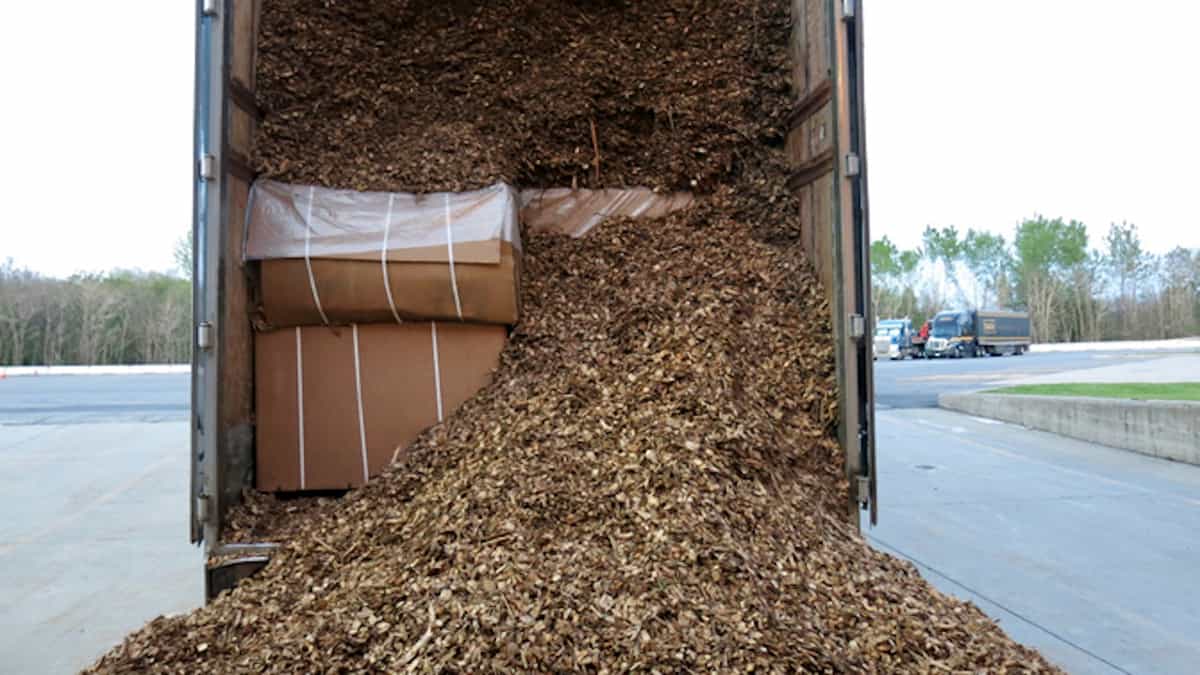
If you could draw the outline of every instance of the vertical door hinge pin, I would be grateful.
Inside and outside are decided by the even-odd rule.
[[[201,179],[207,181],[211,181],[215,179],[215,157],[210,154],[203,154],[199,160],[199,174]]]
[[[859,314],[852,314],[848,316],[849,328],[849,336],[854,339],[862,339],[865,335],[865,320],[863,316]]]
[[[859,175],[861,170],[861,162],[859,156],[855,153],[850,153],[845,156],[845,177],[854,177]]]
[[[212,347],[212,336],[213,328],[210,322],[205,321],[198,324],[197,326],[196,343],[199,350],[206,351]]]
[[[197,520],[201,523],[207,523],[209,519],[209,498],[207,494],[201,493],[196,498],[197,502],[196,507]]]

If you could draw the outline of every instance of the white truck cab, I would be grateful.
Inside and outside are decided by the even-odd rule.
[[[913,332],[911,320],[907,318],[903,319],[886,319],[878,322],[874,337],[874,358],[886,357],[893,360],[899,360],[914,354],[912,339]]]

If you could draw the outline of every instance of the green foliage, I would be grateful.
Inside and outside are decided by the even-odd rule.
[[[1089,339],[1097,333],[1094,303],[1090,301],[1095,289],[1089,287],[1091,275],[1086,267],[1089,258],[1087,230],[1085,224],[1072,220],[1066,223],[1060,218],[1051,219],[1038,215],[1024,221],[1018,226],[1014,241],[1014,266],[1017,300],[1030,310],[1035,340],[1041,341]]]
[[[1022,222],[1018,227],[1014,242],[1017,271],[1019,276],[1039,271],[1056,275],[1088,259],[1088,237],[1085,225],[1077,221],[1064,222],[1061,218],[1048,219],[1040,215]]]
[[[963,257],[968,267],[976,276],[994,278],[1012,263],[1009,255],[1004,237],[987,232],[969,229],[965,238],[963,248]]]
[[[1114,274],[1127,281],[1136,279],[1143,275],[1149,267],[1151,262],[1147,254],[1142,248],[1136,226],[1128,223],[1124,222],[1120,226],[1113,222],[1105,239],[1107,246],[1107,261]]]
[[[928,226],[925,230],[922,238],[924,251],[931,259],[940,260],[947,265],[948,270],[956,262],[960,260],[963,254],[963,243],[960,239],[956,226],[948,226],[938,229]]]
[[[872,277],[882,279],[890,279],[899,274],[900,269],[898,260],[899,252],[897,248],[886,235],[872,243],[869,251]]]
[[[916,271],[920,263],[922,253],[918,250],[903,250],[897,257],[897,262],[901,275],[909,275]]]
[[[951,283],[963,305],[971,304],[959,281],[957,264],[962,261],[964,254],[964,242],[960,237],[956,226],[948,226],[938,229],[927,225],[922,238],[925,255],[931,260],[938,261],[943,265],[945,274]]]
[[[177,363],[190,361],[191,337],[191,284],[186,280],[168,275],[127,271],[79,275],[64,280],[44,277],[30,271],[15,268],[10,262],[0,268],[0,365]]]
[[[963,235],[957,227],[925,228],[922,249],[901,251],[886,237],[872,244],[873,298],[877,316],[909,316],[916,320],[938,311],[970,304],[958,281],[960,265],[971,274],[976,291],[975,306],[1025,309],[1030,312],[1037,342],[1114,339],[1157,339],[1200,334],[1200,252],[1178,248],[1158,258],[1144,251],[1135,224],[1112,225],[1101,250],[1090,249],[1087,229],[1082,222],[1036,215],[1019,223],[1010,244],[1002,235],[968,228]],[[915,278],[922,261],[941,263],[950,282],[959,293],[959,301],[948,300],[939,293],[941,277]]]
[[[1000,295],[999,291],[1001,284],[1007,283],[1005,273],[1013,263],[1003,236],[969,228],[962,244],[962,256],[967,267],[975,278],[977,285],[984,291],[977,305],[985,307],[992,305],[991,300]]]
[[[1200,383],[1059,383],[1051,384],[1021,385],[993,390],[986,392],[1000,394],[1093,397],[1145,400],[1167,400],[1200,401]]]
[[[916,295],[912,287],[912,277],[917,270],[921,260],[921,252],[917,250],[900,250],[885,236],[871,244],[870,253],[872,276],[872,299],[876,317],[893,316],[912,316],[920,313]]]

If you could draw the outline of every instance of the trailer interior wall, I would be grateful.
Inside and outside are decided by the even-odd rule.
[[[242,263],[242,241],[252,170],[254,136],[259,117],[255,102],[256,40],[261,0],[197,0],[198,25],[197,38],[196,306],[197,336],[194,354],[193,539],[215,547],[226,511],[238,501],[244,488],[253,485],[254,430],[253,335],[249,317],[252,288],[251,270]],[[840,385],[840,430],[851,494],[848,514],[856,522],[859,505],[875,503],[869,341],[855,336],[852,327],[873,325],[867,293],[865,160],[861,147],[861,61],[854,62],[854,52],[861,53],[861,7],[853,17],[843,13],[862,3],[849,0],[792,0],[792,71],[796,102],[791,115],[787,150],[797,169],[792,185],[804,202],[804,245],[830,298]],[[848,153],[860,158],[856,172],[846,172]]]
[[[875,325],[869,300],[868,231],[862,76],[862,3],[851,0],[793,0],[790,54],[795,103],[791,113],[786,149],[796,170],[792,186],[800,194],[804,224],[803,244],[830,301],[839,383],[839,437],[846,454],[846,470],[850,485],[849,515],[856,524],[859,507],[869,505],[872,524],[877,516],[874,451],[872,358],[868,327]]]

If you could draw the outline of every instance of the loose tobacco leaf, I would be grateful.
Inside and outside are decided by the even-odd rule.
[[[231,518],[231,538],[280,541],[282,547],[264,571],[195,613],[152,621],[102,658],[90,672],[743,672],[1052,672],[1040,655],[1011,641],[976,607],[938,593],[909,565],[870,548],[844,518],[848,495],[836,432],[837,392],[828,305],[798,242],[803,223],[782,153],[782,119],[788,107],[789,3],[783,0],[537,1],[464,2],[263,0],[258,100],[267,114],[258,139],[258,169],[280,179],[346,188],[417,191],[479,187],[503,178],[523,186],[644,186],[695,191],[696,206],[656,222],[609,221],[582,240],[525,233],[523,311],[493,384],[411,447],[407,460],[343,499],[290,502],[254,495]]]

